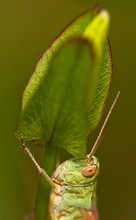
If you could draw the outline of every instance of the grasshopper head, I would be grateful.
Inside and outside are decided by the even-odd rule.
[[[99,171],[99,163],[98,159],[94,156],[93,155],[90,161],[89,161],[85,158],[78,159],[74,158],[71,159],[66,161],[60,165],[54,173],[52,178],[54,182],[55,182],[61,185],[78,185],[90,184],[90,183],[95,181],[98,175]]]

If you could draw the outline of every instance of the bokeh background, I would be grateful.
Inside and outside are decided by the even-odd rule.
[[[38,180],[38,174],[30,160],[23,151],[17,139],[15,138],[14,133],[21,109],[21,99],[24,88],[34,68],[36,62],[41,53],[45,50],[50,43],[72,19],[96,2],[87,0],[26,0],[12,1],[8,0],[6,1],[0,1],[0,220],[21,220],[23,215],[32,211],[34,206],[34,200],[36,192]],[[110,92],[105,111],[105,115],[117,91],[121,90],[121,95],[108,124],[105,137],[97,153],[101,164],[101,171],[98,180],[98,204],[101,220],[136,220],[136,142],[135,138],[136,126],[136,102],[135,98],[136,78],[136,17],[136,0],[131,0],[119,1],[97,0],[101,7],[108,9],[111,15],[111,20],[110,35],[113,53],[114,73]],[[40,161],[40,150],[34,147],[33,150],[36,156]],[[92,134],[92,143],[94,140],[100,127]]]

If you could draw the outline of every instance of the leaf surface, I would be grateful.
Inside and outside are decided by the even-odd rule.
[[[111,68],[111,60],[108,43],[105,48],[106,35],[109,21],[108,13],[104,11],[106,16],[102,16],[104,15],[103,11],[96,16],[95,17],[91,9],[80,16],[69,26],[62,33],[51,45],[40,59],[25,91],[23,96],[22,111],[16,134],[19,138],[22,133],[25,141],[36,140],[41,140],[43,144],[47,144],[50,146],[54,146],[63,147],[75,157],[80,157],[84,156],[86,152],[87,138],[91,130],[95,128],[99,120],[110,82]]]

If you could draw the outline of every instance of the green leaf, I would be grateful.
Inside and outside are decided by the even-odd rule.
[[[24,93],[23,99],[22,112],[16,134],[18,138],[22,134],[24,137],[25,141],[36,140],[41,140],[45,145],[62,147],[69,151],[73,156],[78,157],[84,156],[86,152],[87,138],[87,134],[95,127],[98,122],[107,93],[109,85],[111,69],[109,49],[107,45],[105,51],[104,50],[109,20],[108,13],[104,10],[95,17],[94,18],[92,11],[90,9],[79,17],[53,42],[49,48],[40,59],[32,77]]]
[[[47,143],[52,146],[58,146],[63,147],[72,154],[76,156],[81,156],[85,154],[86,150],[86,127],[87,113],[89,109],[90,99],[87,95],[86,87],[90,86],[93,95],[93,90],[96,90],[95,75],[94,77],[93,71],[92,58],[90,44],[86,41],[81,39],[77,39],[68,43],[58,51],[53,59],[47,75],[44,79],[35,95],[31,100],[28,106],[24,109],[23,114],[21,120],[21,129],[20,134],[22,131],[26,140],[29,140],[30,136],[34,139],[42,139]]]

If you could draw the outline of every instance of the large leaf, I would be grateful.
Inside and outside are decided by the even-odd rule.
[[[33,136],[33,139],[41,139],[52,146],[54,145],[66,148],[71,154],[78,156],[84,155],[86,150],[86,126],[87,114],[89,110],[89,104],[91,100],[87,95],[88,88],[87,90],[88,84],[92,91],[92,100],[96,90],[96,78],[93,71],[92,61],[92,57],[89,43],[86,41],[77,39],[68,43],[58,51],[53,59],[47,75],[44,79],[36,93],[29,104],[24,110],[21,119],[21,130],[26,140]]]
[[[38,63],[35,71],[25,91],[23,98],[23,103],[22,112],[17,132],[16,133],[18,138],[22,133],[26,141],[35,140],[42,140],[45,144],[59,146],[63,147],[72,154],[77,157],[85,155],[86,149],[86,138],[90,131],[95,127],[98,122],[100,115],[108,90],[110,79],[110,53],[107,45],[105,52],[103,49],[109,20],[107,12],[102,12],[93,19],[93,15],[91,9],[74,21],[52,44],[46,52],[41,58]]]

